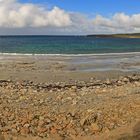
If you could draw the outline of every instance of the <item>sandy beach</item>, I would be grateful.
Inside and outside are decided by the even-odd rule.
[[[111,0],[107,1],[103,0],[88,0],[90,1],[73,0],[0,0],[0,140],[140,140],[140,0],[135,1],[133,0]]]
[[[107,1],[103,0],[91,0],[87,1],[73,0],[0,0],[0,140],[140,140],[140,0],[135,1],[133,0],[111,0]]]
[[[121,76],[125,76],[131,74],[139,74],[140,70],[140,53],[125,53],[127,54],[94,55],[87,55],[75,56],[77,55],[71,56],[72,55],[64,56],[57,56],[50,55],[44,56],[38,55],[40,56],[28,55],[1,55],[0,58],[0,75],[1,79],[9,79],[14,81],[21,80],[30,80],[36,82],[64,82],[75,81],[79,80],[88,81],[92,78],[103,80],[107,79],[108,78],[118,78]]]
[[[140,69],[139,54],[125,54],[127,55],[93,56],[81,56],[77,57],[63,56],[19,56],[15,56],[1,55],[0,60],[0,132],[1,130],[0,140],[27,140],[25,139],[34,140],[46,139],[57,140],[76,140],[80,139],[87,140],[136,140],[140,139],[140,82]]]

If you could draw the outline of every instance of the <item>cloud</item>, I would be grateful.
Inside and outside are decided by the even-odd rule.
[[[68,13],[61,9],[57,7],[52,8],[54,9],[48,10],[41,6],[29,3],[25,3],[25,4],[19,2],[15,0],[0,0],[0,27],[13,28],[33,27],[46,27],[50,26],[59,27],[63,27],[71,25],[71,21],[70,16]]]
[[[127,15],[124,13],[118,13],[114,14],[111,18],[106,18],[100,15],[98,15],[94,18],[96,19],[93,19],[93,23],[95,26],[102,27],[106,28],[111,31],[112,30],[114,32],[132,32],[139,31],[140,29],[140,14]]]
[[[56,29],[56,28],[50,30],[54,30],[59,33],[64,34],[103,34],[120,33],[131,33],[140,32],[140,14],[126,15],[128,14],[122,13],[117,13],[108,18],[101,15],[98,15],[93,18],[89,17],[88,16],[88,15],[83,14],[79,13],[71,12],[73,13],[69,13],[72,23],[70,26],[65,27]]]
[[[0,0],[0,34],[91,34],[112,33],[117,33],[136,32],[140,32],[140,14],[138,13],[139,14],[128,15],[124,13],[116,13],[110,17],[105,17],[101,15],[98,15],[92,18],[82,13],[70,12],[68,12],[55,6],[51,9],[47,9],[46,7],[39,5],[31,3],[22,3],[17,0]]]

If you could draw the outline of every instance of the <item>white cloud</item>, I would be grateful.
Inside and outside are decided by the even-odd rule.
[[[38,27],[49,26],[62,27],[71,25],[71,20],[69,14],[63,10],[57,7],[55,7],[51,10],[46,10],[44,7],[29,3],[23,4],[20,3],[15,0],[0,0],[0,27],[6,27],[10,28],[15,27],[13,28],[30,27]]]
[[[123,13],[118,13],[114,14],[111,18],[106,18],[100,15],[97,15],[95,19],[94,18],[93,23],[95,26],[107,28],[108,30],[112,30],[114,32],[127,32],[132,31],[130,32],[139,31],[140,27],[140,14],[134,14],[130,16],[131,15],[127,15]]]
[[[21,3],[17,0],[0,0],[0,34],[91,34],[110,33],[114,33],[135,32],[140,32],[140,14],[126,15],[128,14],[122,13],[117,13],[112,16],[113,17],[108,17],[108,18],[101,15],[98,15],[94,18],[90,18],[86,15],[79,13],[71,12],[67,12],[57,7],[53,7],[51,10],[47,9],[43,6],[31,3]]]
[[[67,34],[99,34],[122,33],[127,33],[140,32],[140,14],[126,15],[128,14],[121,13],[117,13],[113,15],[114,16],[108,18],[101,15],[98,15],[94,18],[90,18],[86,15],[79,13],[78,13],[72,12],[74,13],[70,13],[71,20],[72,22],[71,26],[65,27],[67,28],[63,28],[55,29],[58,33]]]

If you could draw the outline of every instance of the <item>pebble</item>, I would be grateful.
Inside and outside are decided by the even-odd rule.
[[[98,124],[96,123],[92,123],[91,125],[91,129],[93,133],[99,132],[101,130]]]
[[[61,138],[76,138],[77,135],[90,135],[99,134],[104,132],[108,132],[124,125],[128,125],[132,122],[139,119],[140,114],[138,110],[140,105],[139,101],[140,97],[140,76],[129,76],[127,77],[120,77],[118,81],[117,79],[113,80],[108,79],[104,81],[92,79],[89,83],[82,81],[76,81],[70,84],[61,83],[51,84],[47,83],[47,84],[40,83],[36,84],[30,81],[18,82],[8,81],[1,81],[0,84],[0,130],[6,134],[12,133],[15,135],[28,135],[42,137],[40,138],[57,136]],[[0,140],[2,139],[2,135],[0,133]]]

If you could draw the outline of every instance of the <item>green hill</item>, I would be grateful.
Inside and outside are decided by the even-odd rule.
[[[93,35],[87,35],[87,37],[98,37],[111,38],[140,38],[140,33],[132,33],[130,34],[101,34],[95,35],[97,34]]]

